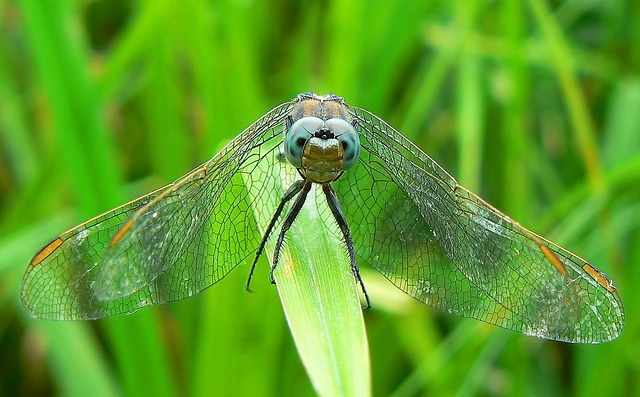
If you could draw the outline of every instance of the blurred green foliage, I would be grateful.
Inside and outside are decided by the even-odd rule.
[[[473,321],[438,313],[407,298],[373,272],[363,272],[375,308],[365,314],[372,360],[372,385],[375,395],[640,395],[638,310],[640,296],[633,286],[640,284],[640,44],[640,4],[635,1],[548,0],[454,1],[230,1],[2,0],[0,10],[0,395],[311,395],[315,394],[297,355],[274,288],[267,283],[266,261],[254,278],[254,294],[243,293],[247,267],[241,267],[221,283],[194,298],[104,321],[55,323],[29,319],[19,304],[19,282],[27,263],[37,249],[65,229],[172,180],[213,155],[229,140],[270,108],[302,92],[335,93],[387,120],[429,153],[464,184],[526,226],[584,256],[614,279],[626,305],[627,325],[619,340],[599,346],[579,346],[536,340]]]

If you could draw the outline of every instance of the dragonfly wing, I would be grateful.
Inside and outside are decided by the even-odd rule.
[[[95,218],[59,236],[34,256],[24,276],[21,295],[24,306],[36,317],[52,319],[95,319],[135,311],[144,306],[178,300],[198,293],[221,279],[246,258],[254,253],[260,239],[249,200],[244,176],[249,174],[281,144],[290,102],[273,109],[240,134],[213,158],[174,183]],[[266,199],[261,204],[266,212],[275,210],[274,200]]]
[[[361,162],[335,184],[348,221],[353,227],[353,235],[358,255],[400,288],[415,298],[443,311],[474,318],[528,335],[571,342],[603,342],[618,337],[624,323],[624,312],[619,295],[607,277],[581,258],[527,230],[461,186],[432,159],[382,120],[362,109],[352,108],[352,116],[357,119],[362,147]]]

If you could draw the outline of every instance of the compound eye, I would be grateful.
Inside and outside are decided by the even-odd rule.
[[[316,117],[304,117],[291,125],[284,141],[284,151],[287,157],[287,160],[297,168],[302,167],[302,152],[309,139],[312,135],[324,125],[324,122],[320,119]]]
[[[302,154],[305,146],[309,138],[325,124],[320,118],[314,117],[303,117],[292,124],[292,125],[287,132],[285,140],[285,153],[289,162],[299,169],[302,165]]]
[[[333,118],[326,121],[326,125],[335,135],[342,145],[343,149],[343,153],[344,165],[343,169],[346,170],[354,166],[359,158],[361,147],[358,133],[353,125],[344,119]]]

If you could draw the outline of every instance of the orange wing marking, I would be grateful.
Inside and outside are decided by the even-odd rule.
[[[62,245],[63,241],[60,237],[57,237],[48,244],[42,248],[33,258],[30,263],[30,265],[35,266],[40,263],[50,255],[59,247]]]
[[[616,293],[617,291],[611,280],[603,273],[588,263],[583,264],[583,269],[595,280],[601,285],[606,288],[609,292]]]
[[[554,252],[553,252],[545,245],[541,244],[539,246],[541,250],[547,259],[552,263],[554,267],[564,275],[568,275],[568,272],[566,268]]]
[[[122,227],[114,236],[110,242],[108,247],[112,247],[116,245],[121,239],[130,229],[133,224],[134,220],[133,218],[127,221]]]

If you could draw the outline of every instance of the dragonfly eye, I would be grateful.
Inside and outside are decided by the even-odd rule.
[[[285,140],[285,153],[287,158],[291,164],[298,168],[302,167],[302,154],[307,141],[316,131],[323,127],[324,123],[320,118],[314,117],[303,117],[292,124],[287,133]]]
[[[343,153],[344,165],[343,169],[346,170],[354,166],[359,158],[361,147],[358,133],[353,125],[345,120],[344,119],[334,118],[326,121],[327,126],[335,135],[342,145],[343,149]]]

